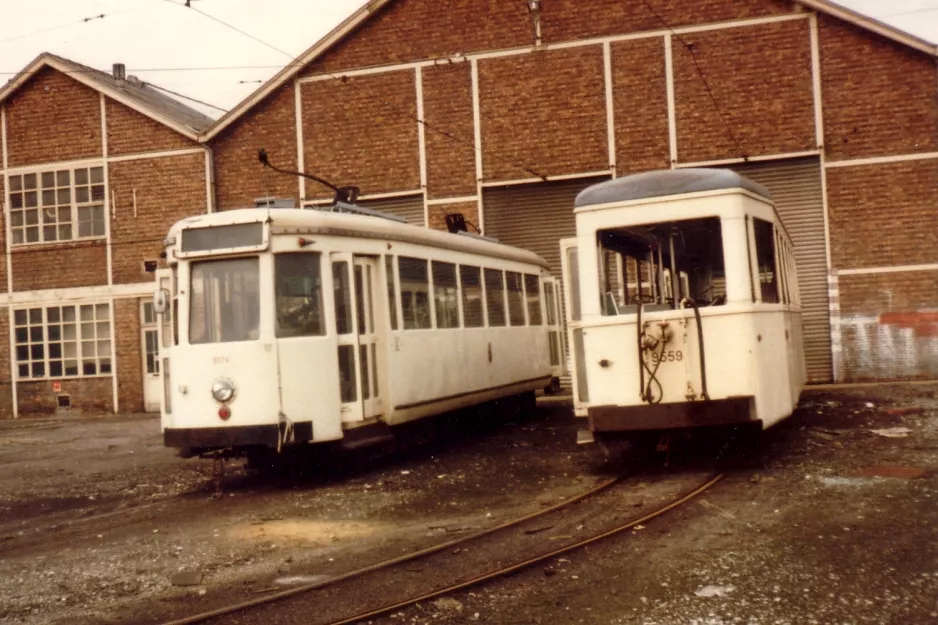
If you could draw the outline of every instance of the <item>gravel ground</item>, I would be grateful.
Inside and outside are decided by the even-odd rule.
[[[562,403],[526,420],[510,416],[504,425],[441,421],[437,439],[419,450],[369,462],[350,461],[280,478],[249,474],[240,463],[229,464],[222,499],[212,499],[211,463],[181,459],[161,445],[158,421],[151,416],[11,421],[0,422],[0,578],[0,623],[155,623],[333,575],[534,511],[583,491],[615,471],[593,446],[575,446],[576,421]],[[725,479],[700,499],[637,530],[550,563],[495,582],[397,612],[373,623],[594,623],[660,625],[938,623],[938,384],[895,385],[806,391],[797,415],[766,433],[736,461]],[[667,473],[700,468],[707,455],[690,442],[674,447]]]

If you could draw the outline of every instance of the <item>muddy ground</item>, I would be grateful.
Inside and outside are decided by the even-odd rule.
[[[158,420],[151,416],[0,421],[0,580],[0,623],[142,623],[159,622],[334,575],[528,513],[582,492],[618,471],[595,447],[575,445],[577,423],[566,405],[551,402],[530,418],[509,415],[504,423],[454,420],[439,422],[434,441],[417,450],[371,461],[358,457],[335,465],[325,459],[304,474],[275,477],[251,474],[239,463],[229,464],[222,498],[214,498],[211,463],[179,459],[161,445]],[[896,385],[806,391],[796,416],[768,432],[730,462],[727,476],[703,497],[634,532],[495,582],[396,612],[373,623],[595,623],[661,625],[938,623],[938,384]],[[696,447],[694,441],[674,447],[667,468],[655,464],[656,475],[679,477],[713,463],[722,446]],[[309,605],[304,613],[282,616],[282,622],[309,622]],[[638,477],[628,484],[637,498],[649,484]]]

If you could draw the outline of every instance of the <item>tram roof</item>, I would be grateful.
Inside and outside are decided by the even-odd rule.
[[[731,170],[707,168],[688,168],[686,169],[651,171],[622,177],[593,185],[579,193],[575,201],[575,208],[595,205],[710,191],[741,188],[770,200],[772,196],[766,188]]]
[[[377,217],[313,209],[288,209],[242,208],[186,218],[173,225],[168,235],[172,238],[185,229],[248,223],[265,222],[270,225],[273,234],[315,234],[379,239],[421,245],[441,249],[493,257],[518,262],[533,264],[549,270],[549,265],[542,257],[531,251],[476,237],[460,235]]]

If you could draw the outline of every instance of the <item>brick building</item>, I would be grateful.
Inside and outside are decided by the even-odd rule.
[[[938,56],[935,46],[823,0],[460,0],[372,0],[215,124],[147,86],[44,55],[0,92],[5,253],[0,262],[6,285],[0,316],[0,387],[0,414],[53,410],[60,400],[88,408],[138,410],[148,402],[146,299],[152,289],[151,269],[163,233],[175,219],[205,210],[251,206],[259,196],[289,197],[304,207],[324,202],[331,192],[303,178],[265,173],[255,155],[263,147],[278,167],[308,171],[335,182],[361,186],[364,204],[398,213],[415,223],[441,228],[446,212],[461,212],[488,234],[540,253],[559,271],[558,240],[573,233],[572,197],[588,184],[628,173],[670,167],[714,166],[734,168],[770,188],[794,241],[805,313],[809,375],[813,382],[938,376]],[[68,186],[71,203],[39,205],[39,223],[25,202],[28,191],[56,195]],[[81,188],[93,198],[85,204],[77,198]]]
[[[808,369],[811,381],[936,377],[938,370],[938,82],[935,46],[823,0],[510,0],[373,0],[220,120],[204,136],[215,152],[219,209],[249,204],[262,188],[308,206],[327,197],[327,190],[291,176],[265,180],[253,152],[263,146],[280,166],[303,169],[340,183],[360,185],[365,200],[438,228],[445,213],[460,211],[494,237],[539,252],[559,271],[558,239],[573,234],[572,200],[579,190],[597,181],[649,169],[703,166],[732,167],[770,188],[795,244],[805,315]]]
[[[160,385],[153,352],[156,347],[155,319],[146,305],[153,292],[153,272],[160,264],[161,241],[171,224],[185,216],[211,209],[211,153],[197,138],[213,121],[124,72],[119,64],[111,75],[44,53],[0,91],[0,148],[2,152],[0,187],[4,201],[2,238],[4,254],[0,263],[0,354],[0,417],[76,408],[89,411],[138,411],[159,406]]]

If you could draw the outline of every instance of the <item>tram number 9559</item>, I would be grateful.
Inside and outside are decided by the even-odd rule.
[[[663,352],[651,352],[650,356],[653,364],[656,364],[668,362],[678,362],[683,360],[683,353],[679,350],[667,350]]]

